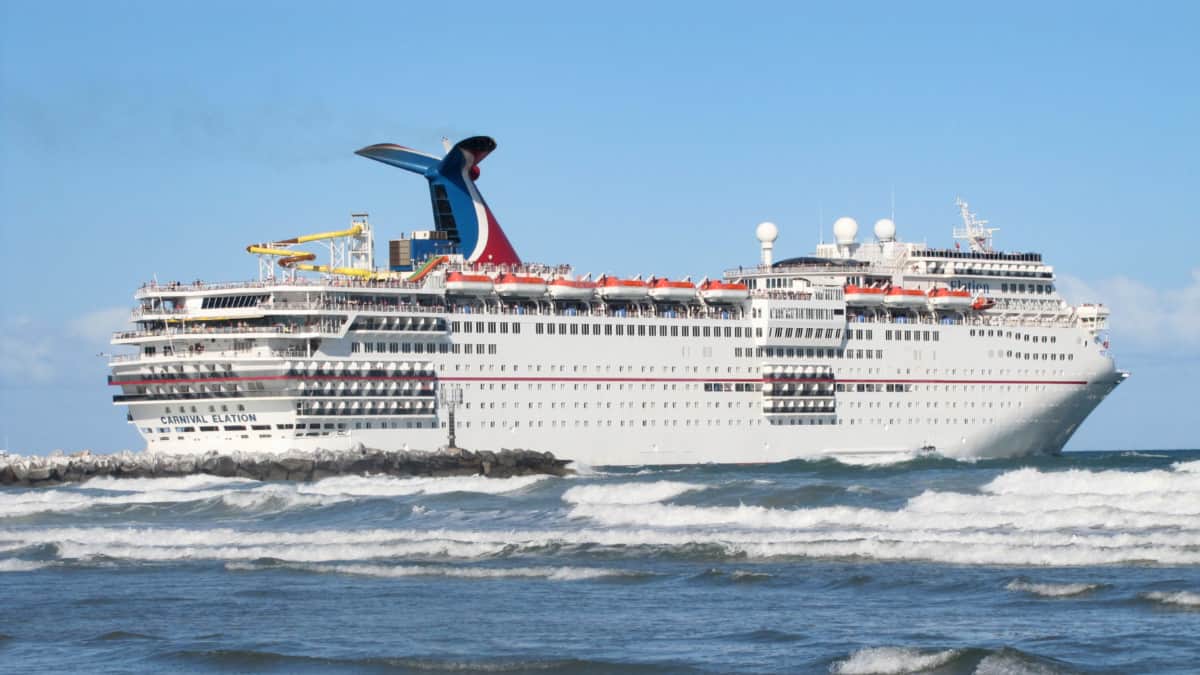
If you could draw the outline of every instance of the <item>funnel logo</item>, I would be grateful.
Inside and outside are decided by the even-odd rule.
[[[441,158],[394,144],[378,144],[359,149],[356,154],[424,176],[429,183],[436,230],[446,233],[448,240],[456,245],[459,253],[471,263],[520,264],[520,259],[478,190],[475,181],[480,175],[479,164],[497,146],[491,137],[475,136],[458,142]]]

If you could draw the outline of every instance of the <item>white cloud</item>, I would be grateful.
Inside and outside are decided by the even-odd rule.
[[[130,317],[130,311],[128,307],[123,306],[96,310],[85,314],[72,320],[68,324],[68,330],[71,335],[91,343],[99,348],[108,344],[113,332],[127,328]]]
[[[0,327],[0,381],[17,384],[30,381],[40,383],[48,381],[53,378],[56,372],[52,358],[53,349],[50,343],[52,338],[38,331],[36,323],[27,317],[18,316],[4,322]]]
[[[19,386],[29,383],[45,383],[63,376],[91,376],[97,354],[108,349],[112,333],[128,324],[129,310],[126,306],[91,311],[59,325],[53,325],[28,316],[13,316],[0,323],[0,382],[7,386]]]
[[[1123,276],[1089,282],[1067,275],[1058,275],[1058,288],[1071,303],[1101,302],[1113,310],[1109,321],[1116,348],[1123,343],[1137,347],[1179,349],[1187,351],[1200,350],[1200,268],[1191,270],[1191,282],[1181,288],[1155,289],[1140,281]]]

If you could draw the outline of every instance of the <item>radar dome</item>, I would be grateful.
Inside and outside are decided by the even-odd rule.
[[[858,224],[852,217],[840,217],[835,222],[833,226],[833,230],[836,241],[838,245],[846,246],[854,243],[858,230]]]
[[[876,238],[882,242],[887,242],[895,240],[896,228],[895,222],[888,218],[882,218],[877,221],[874,226],[874,233]]]
[[[773,242],[777,239],[778,233],[778,228],[774,223],[768,222],[761,222],[756,229],[756,236],[760,242],[766,243]]]

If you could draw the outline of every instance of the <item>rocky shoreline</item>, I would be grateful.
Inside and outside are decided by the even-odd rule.
[[[38,487],[86,481],[98,477],[127,478],[161,478],[205,474],[223,477],[239,477],[265,481],[311,481],[334,476],[375,474],[379,475],[432,477],[474,475],[501,477],[537,474],[562,476],[571,472],[566,467],[570,460],[557,459],[553,454],[517,449],[505,449],[498,452],[455,449],[435,452],[393,451],[361,448],[357,450],[271,453],[221,453],[213,451],[197,455],[177,455],[129,451],[113,454],[95,454],[85,451],[68,455],[57,453],[46,456],[23,456],[0,453],[0,486]]]

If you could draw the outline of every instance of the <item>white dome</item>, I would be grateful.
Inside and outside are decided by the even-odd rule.
[[[838,245],[849,245],[854,243],[858,230],[858,224],[852,217],[840,217],[835,222],[833,226],[833,230],[836,241]]]
[[[887,242],[895,240],[896,228],[895,222],[888,218],[884,218],[877,220],[874,226],[874,233],[876,238],[882,242]]]
[[[765,243],[773,242],[777,239],[778,233],[778,228],[773,222],[761,222],[756,229],[756,236],[759,241]]]

